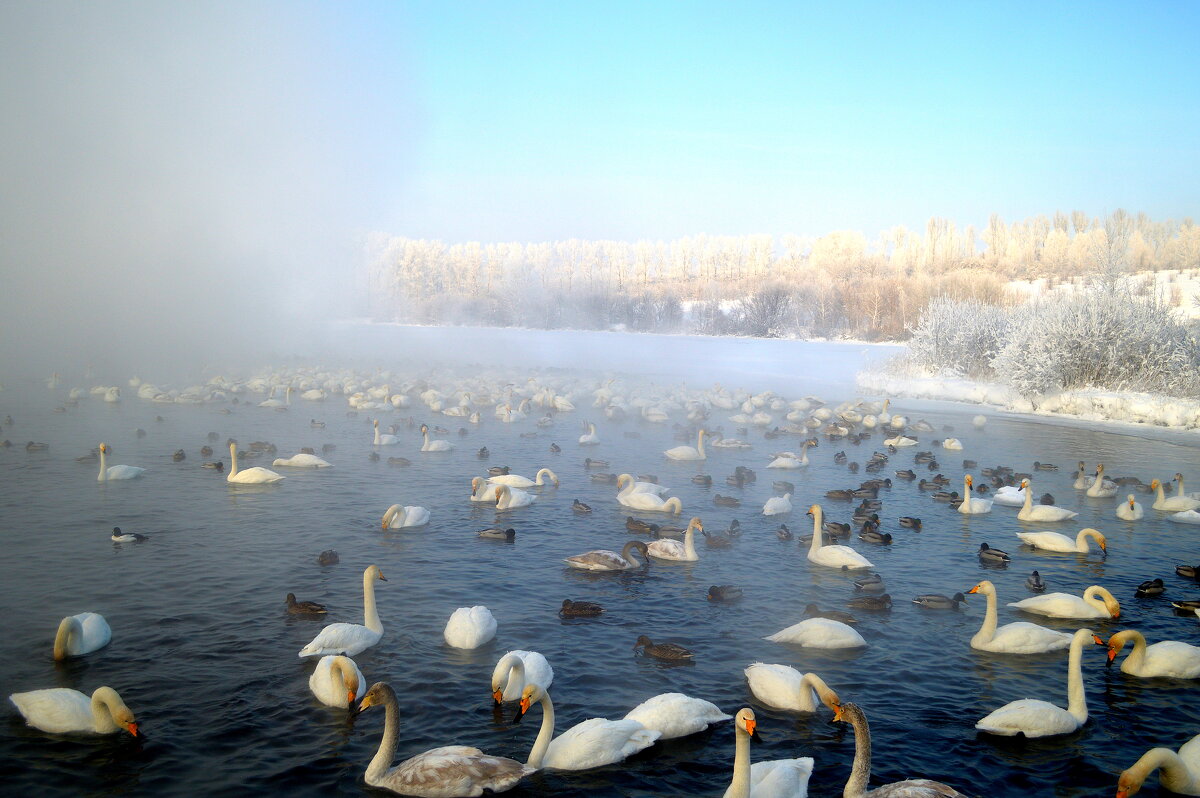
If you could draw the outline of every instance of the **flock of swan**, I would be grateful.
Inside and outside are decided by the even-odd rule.
[[[353,658],[379,643],[386,633],[376,602],[376,583],[388,581],[376,563],[362,572],[363,621],[329,623],[298,652],[301,659],[315,658],[308,686],[319,703],[353,712],[384,708],[383,740],[365,771],[365,783],[408,796],[467,796],[509,790],[538,770],[585,770],[618,763],[665,740],[685,737],[731,721],[734,735],[726,798],[806,796],[817,756],[754,762],[751,744],[759,735],[754,709],[742,706],[732,715],[706,700],[677,692],[654,695],[619,719],[590,718],[556,734],[551,662],[539,652],[513,649],[499,657],[491,677],[494,705],[516,702],[514,722],[539,707],[541,722],[524,763],[458,744],[436,747],[395,764],[402,718],[396,688],[385,680],[370,684]],[[712,449],[745,452],[747,429],[727,439],[714,417],[725,412],[731,424],[757,427],[768,438],[799,436],[795,451],[776,451],[760,467],[800,473],[813,463],[808,452],[822,434],[832,441],[884,431],[886,448],[873,462],[883,464],[921,442],[916,434],[933,431],[888,412],[888,403],[857,402],[832,408],[814,397],[796,399],[715,388],[670,396],[625,392],[611,380],[590,384],[531,378],[523,384],[462,380],[454,387],[413,380],[398,385],[349,374],[328,376],[312,370],[239,382],[222,378],[178,392],[130,381],[140,398],[149,402],[210,403],[266,393],[258,407],[287,412],[294,393],[311,403],[342,395],[352,412],[414,412],[481,425],[490,409],[500,424],[529,423],[546,429],[585,402],[612,421],[634,418],[650,425],[678,421],[696,441],[664,450],[665,460],[705,465]],[[1050,737],[1073,732],[1089,721],[1082,672],[1086,651],[1102,646],[1110,663],[1131,647],[1119,670],[1137,678],[1200,679],[1200,648],[1180,641],[1149,642],[1133,627],[1102,636],[1089,627],[1064,632],[1023,620],[1000,625],[997,586],[985,578],[966,591],[987,600],[982,626],[964,645],[981,652],[1023,656],[1067,651],[1065,707],[1038,697],[1003,704],[975,722],[979,732],[1003,736]],[[872,742],[866,708],[845,700],[822,676],[781,664],[752,662],[743,671],[753,701],[777,711],[814,714],[825,707],[853,730],[856,748],[842,795],[882,798],[934,798],[966,795],[944,782],[915,778],[870,789]],[[9,696],[28,725],[50,733],[140,734],[134,715],[111,686],[87,694],[66,688],[36,689]],[[565,567],[599,574],[637,571],[659,562],[699,561],[698,536],[715,548],[730,545],[730,538],[708,533],[698,509],[682,529],[630,519],[629,531],[647,531],[654,540],[629,540],[620,551],[597,549],[566,557]],[[851,605],[873,611],[891,606],[872,560],[852,546],[837,542],[852,527],[827,521],[822,503],[805,503],[812,522],[811,539],[803,543],[811,567],[854,576],[862,598]],[[1032,477],[1025,474],[984,498],[972,472],[963,474],[963,493],[943,499],[965,517],[1014,506],[1019,522],[1065,525],[1079,514],[1033,498]],[[1117,796],[1132,796],[1156,769],[1164,787],[1184,795],[1200,795],[1200,738],[1198,734],[1177,751],[1155,747],[1118,776]],[[531,478],[503,469],[470,478],[469,501],[507,512],[552,500],[560,479],[552,469],[540,468]],[[1120,603],[1108,589],[1094,584],[1082,593],[1040,593],[1006,605],[1027,615],[1101,622],[1120,620]],[[856,649],[870,645],[848,613],[818,612],[764,639],[803,649]],[[683,500],[653,479],[623,473],[612,475],[612,507],[671,518],[683,514]],[[113,632],[100,614],[87,612],[62,618],[52,647],[55,660],[86,656],[110,644]],[[1069,535],[1050,530],[1013,532],[1027,551],[1109,555],[1108,537],[1090,526]],[[443,634],[448,646],[471,650],[495,638],[498,622],[486,606],[461,607],[450,616]],[[1175,474],[1178,493],[1167,497],[1159,480],[1150,483],[1154,509],[1177,523],[1194,523],[1200,499],[1185,492],[1183,474]],[[877,478],[848,493],[864,500],[852,519],[867,541],[890,545],[892,535],[867,536],[880,522],[882,481]],[[230,440],[228,484],[280,486],[285,476],[263,466],[240,468],[238,443]],[[396,503],[384,510],[380,526],[387,529],[427,529],[436,522],[428,508]],[[1099,464],[1089,475],[1080,462],[1074,487],[1090,498],[1114,498],[1121,489]],[[794,514],[795,485],[782,481],[760,511],[767,518]],[[99,482],[141,478],[146,468],[108,464],[109,445],[99,444]],[[420,426],[420,452],[443,457],[455,449],[430,422]],[[325,469],[334,465],[311,451],[273,461],[280,468]],[[383,432],[377,417],[365,452],[408,443],[397,428]],[[1133,493],[1119,500],[1111,515],[1126,524],[1145,517]],[[691,658],[687,648],[638,639],[647,656]],[[923,608],[957,608],[965,597],[918,596]],[[595,448],[603,443],[595,422],[588,422],[576,445]],[[1007,566],[1011,556],[984,543],[979,560]],[[324,607],[287,595],[291,612],[324,613]],[[713,585],[708,598],[736,600],[741,588]],[[513,528],[480,531],[480,536],[513,541]],[[108,402],[121,402],[119,387],[90,392]],[[964,449],[961,440],[950,437],[932,445],[950,452]],[[898,489],[913,471],[898,471],[885,489]],[[752,470],[740,466],[729,484],[743,484]],[[113,529],[115,543],[145,539]],[[1028,583],[1032,591],[1044,589],[1036,570]],[[591,513],[593,508],[576,500],[573,513]],[[906,518],[902,526],[920,530],[920,519]],[[576,617],[597,616],[604,609],[593,606]],[[609,463],[588,458],[587,468]],[[987,786],[963,785],[976,794]],[[779,540],[792,539],[785,525]]]

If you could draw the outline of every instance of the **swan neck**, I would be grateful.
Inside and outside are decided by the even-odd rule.
[[[705,430],[701,429],[698,433],[698,437],[697,450],[700,456],[700,459],[706,459],[704,444]]]
[[[816,673],[805,673],[801,680],[799,692],[799,701],[803,712],[817,712],[817,705],[814,699],[814,691],[820,693],[822,698],[832,693],[824,681]]]
[[[116,709],[123,708],[124,704],[113,689],[106,687],[100,687],[95,690],[91,697],[90,706],[93,718],[94,730],[99,733],[106,733],[119,730],[119,726],[115,722],[113,714]]]
[[[1106,602],[1099,594],[1104,589],[1096,584],[1086,589],[1082,598],[1087,603],[1103,613],[1103,617],[1108,618],[1112,615]]]
[[[1068,712],[1081,724],[1086,722],[1088,714],[1081,667],[1083,646],[1091,641],[1091,632],[1087,630],[1080,630],[1075,633],[1070,650],[1068,668]]]
[[[735,726],[735,752],[733,778],[725,798],[750,798],[751,761],[750,746],[750,736],[739,726]]]
[[[628,563],[632,563],[631,567],[639,567],[642,563],[635,555],[637,541],[630,541],[623,547],[622,556]]]
[[[1032,486],[1024,489],[1025,491],[1025,498],[1022,510],[1023,513],[1028,513],[1032,511]]]
[[[374,571],[371,567],[364,572],[363,582],[364,598],[364,625],[372,631],[382,635],[383,629],[377,612],[374,587]]]
[[[668,510],[674,514],[677,515],[681,514],[682,508],[681,500],[677,497],[672,497],[663,504],[664,509]]]
[[[851,773],[848,779],[843,792],[843,798],[863,798],[870,776],[872,760],[871,741],[869,725],[865,717],[859,713],[854,713],[849,716],[855,734],[855,753]]]
[[[984,621],[979,630],[972,639],[972,644],[982,644],[990,641],[994,638],[998,623],[998,617],[996,592],[994,588],[982,590],[987,601]]]
[[[1169,749],[1162,747],[1150,749],[1130,768],[1125,773],[1134,777],[1136,783],[1141,784],[1157,769],[1161,769],[1160,782],[1163,787],[1181,794],[1195,794],[1200,786],[1200,774],[1193,775],[1185,761],[1175,752]]]
[[[237,450],[236,443],[230,443],[231,467],[229,474],[227,476],[227,481],[232,479],[238,472]]]
[[[684,544],[685,556],[689,559],[698,559],[698,554],[695,547],[694,530],[694,523],[689,523],[684,536]]]
[[[822,545],[821,534],[822,536],[822,526],[823,512],[818,505],[813,511],[813,533],[812,540],[810,544],[810,556],[818,553]]]
[[[1132,641],[1133,647],[1122,666],[1122,671],[1135,673],[1141,671],[1144,665],[1147,652],[1147,643],[1145,637],[1139,632],[1135,630],[1127,630],[1121,634]]]
[[[366,781],[373,784],[378,782],[385,774],[394,759],[398,742],[399,722],[399,708],[397,699],[393,690],[388,686],[384,692],[385,704],[385,724],[384,733],[379,748],[369,764],[365,774]]]
[[[78,640],[82,633],[82,626],[75,616],[69,616],[62,619],[58,628],[54,644],[54,660],[59,661],[70,655],[70,642],[73,634]]]
[[[525,672],[523,660],[515,654],[509,653],[499,660],[492,674],[492,691],[503,688],[505,693],[509,692],[507,688],[515,683],[519,689],[523,689],[525,678]]]
[[[97,480],[100,481],[107,481],[106,454],[105,447],[102,445],[100,449],[100,468]]]
[[[543,711],[543,718],[538,734],[532,747],[526,765],[539,770],[553,736],[555,720],[554,708],[548,691],[544,691],[540,701]]]

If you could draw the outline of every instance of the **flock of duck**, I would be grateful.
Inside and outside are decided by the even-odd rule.
[[[308,403],[344,396],[350,412],[376,415],[362,451],[372,458],[411,439],[401,434],[407,421],[382,429],[377,416],[394,410],[457,420],[483,430],[484,420],[549,428],[583,402],[612,421],[678,422],[679,434],[696,441],[663,451],[666,459],[707,464],[709,448],[746,451],[748,429],[758,428],[768,440],[794,436],[798,451],[777,451],[760,466],[776,473],[808,468],[810,447],[847,440],[857,445],[882,432],[884,446],[864,462],[872,477],[855,487],[828,491],[828,502],[857,502],[848,524],[827,520],[821,503],[806,503],[812,534],[799,538],[811,567],[852,573],[856,592],[848,606],[862,612],[886,611],[894,600],[869,557],[841,541],[856,533],[869,545],[888,546],[897,538],[884,531],[883,495],[917,479],[915,471],[898,462],[933,426],[888,413],[889,403],[860,402],[831,407],[814,397],[795,399],[716,388],[670,397],[621,391],[612,379],[588,386],[532,378],[522,384],[464,380],[453,388],[421,379],[398,387],[350,373],[325,377],[312,370],[239,382],[220,378],[178,392],[131,381],[140,398],[149,402],[242,403],[255,392],[270,394],[258,406],[285,412],[295,389]],[[470,796],[505,791],[540,769],[581,770],[613,764],[665,740],[685,737],[732,719],[735,743],[726,797],[807,795],[814,757],[752,762],[751,742],[759,738],[754,709],[742,707],[731,716],[709,701],[676,692],[650,698],[619,719],[591,718],[557,734],[550,692],[555,672],[545,656],[535,651],[509,650],[496,664],[490,683],[495,706],[517,701],[516,721],[539,705],[542,723],[524,763],[458,744],[436,747],[393,765],[400,742],[401,710],[395,689],[385,680],[370,685],[353,657],[379,643],[386,632],[375,601],[376,584],[387,580],[377,563],[362,571],[363,620],[328,624],[298,654],[315,660],[308,687],[319,702],[355,713],[377,706],[384,707],[384,733],[377,753],[365,769],[365,783],[408,796]],[[1089,720],[1081,668],[1086,649],[1103,646],[1110,664],[1130,645],[1120,669],[1133,677],[1200,678],[1200,648],[1179,641],[1148,642],[1140,631],[1125,628],[1104,638],[1088,627],[1066,633],[1024,620],[999,625],[997,585],[982,579],[965,593],[916,595],[911,602],[927,610],[956,610],[970,594],[985,597],[987,613],[968,645],[976,651],[1020,655],[1068,651],[1066,707],[1035,697],[1000,706],[974,724],[984,734],[1043,738],[1073,732]],[[597,573],[638,571],[656,562],[700,560],[699,540],[714,550],[730,547],[743,532],[736,520],[725,531],[706,530],[699,511],[682,527],[667,522],[683,513],[683,502],[649,474],[613,473],[609,462],[587,456],[583,464],[594,482],[614,486],[613,507],[662,515],[664,524],[627,516],[626,530],[651,540],[630,540],[620,551],[596,549],[565,557],[565,567]],[[844,698],[820,676],[780,664],[754,662],[743,669],[749,692],[762,705],[782,712],[815,713],[823,706],[854,730],[856,750],[843,793],[847,798],[932,798],[967,794],[942,782],[915,778],[869,789],[872,744],[866,709]],[[932,475],[916,487],[968,517],[1015,506],[1018,521],[1065,525],[1077,516],[1045,495],[1034,502],[1033,476],[1005,467],[983,468],[965,459],[962,493],[948,490],[935,454],[962,450],[959,439],[945,437],[911,459]],[[29,725],[49,733],[140,733],[133,713],[110,686],[87,694],[60,687],[15,693],[9,698]],[[1154,494],[1153,508],[1177,523],[1198,523],[1200,498],[1185,491],[1183,474],[1176,473],[1176,494],[1167,496],[1159,479],[1107,478],[1103,464],[1090,472],[1079,462],[1074,488],[1095,499],[1129,491],[1111,513],[1126,523],[1145,517],[1137,492]],[[1120,619],[1120,602],[1103,585],[1091,585],[1080,595],[1051,592],[1035,570],[1025,582],[1032,595],[1006,605],[1026,614],[1084,621]],[[494,466],[471,478],[462,498],[505,512],[549,499],[561,482],[553,469],[541,468],[531,478]],[[1200,795],[1200,738],[1199,734],[1177,751],[1155,747],[1117,777],[1117,798],[1135,794],[1153,771],[1161,770],[1162,785],[1180,794]],[[802,619],[765,639],[803,648],[852,649],[868,646],[852,614],[809,604]],[[113,635],[103,616],[87,612],[61,619],[52,649],[55,660],[84,656],[109,644]],[[1016,532],[1018,542],[1033,551],[1110,555],[1107,538],[1099,529],[1085,528],[1070,535],[1048,530]],[[459,607],[447,621],[443,637],[452,648],[473,649],[495,638],[498,623],[486,606]],[[245,451],[231,438],[228,484],[280,486],[285,475],[264,466],[239,466],[274,449],[260,442]],[[381,510],[382,529],[425,528],[436,522],[428,508],[397,503]],[[688,661],[696,655],[683,645],[641,635],[633,650],[663,661]],[[765,519],[792,515],[795,483],[779,479],[760,512]],[[146,469],[108,463],[111,446],[98,444],[99,482],[138,479]],[[453,452],[446,428],[420,424],[422,455]],[[334,466],[312,450],[273,460],[272,469],[320,469]],[[606,611],[599,603],[566,598],[559,612],[565,619],[597,618]],[[1007,552],[983,542],[977,554],[982,564],[1005,568],[1013,559]],[[738,585],[712,585],[706,597],[713,602],[737,602],[744,593]],[[325,606],[287,594],[288,613],[323,616]],[[569,445],[590,453],[602,440],[594,422]],[[758,480],[753,468],[741,464],[724,481],[741,488]],[[514,542],[518,530],[502,525],[478,531],[478,537]],[[121,401],[120,388],[104,386],[89,393],[110,402]],[[113,528],[116,543],[142,543],[148,537]],[[919,534],[925,523],[907,515],[897,525]],[[1160,578],[1143,583],[1139,596],[1163,592]],[[831,460],[856,474],[860,467],[838,451]],[[726,414],[738,437],[726,436],[715,415]],[[715,495],[716,506],[738,507],[738,497]],[[570,512],[590,515],[594,507],[574,499]],[[1178,609],[1200,615],[1200,602],[1175,602]],[[1181,564],[1179,576],[1196,580],[1199,568]],[[785,523],[775,531],[781,541],[796,537]],[[695,483],[712,486],[714,476],[697,473]],[[90,395],[76,389],[66,402],[78,402]],[[398,468],[415,464],[406,458],[388,458]],[[1052,464],[1035,462],[1033,471],[1054,471]],[[336,552],[322,552],[322,562],[336,562]],[[486,446],[475,453],[481,462],[489,457]]]

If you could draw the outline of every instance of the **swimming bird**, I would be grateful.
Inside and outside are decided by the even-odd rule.
[[[978,632],[971,639],[970,644],[973,649],[998,653],[1027,654],[1045,653],[1069,648],[1072,639],[1072,635],[1026,622],[1014,622],[998,627],[997,594],[992,582],[985,579],[970,589],[969,594],[983,594],[988,602],[984,620]]]
[[[966,602],[965,596],[961,592],[955,594],[952,598],[939,594],[926,594],[918,595],[911,602],[927,609],[948,609],[957,610],[960,603],[965,604]]]
[[[645,567],[650,561],[640,562],[632,555],[635,551],[644,557],[648,557],[648,549],[646,544],[641,541],[634,540],[626,543],[620,554],[609,550],[596,550],[569,557],[564,560],[569,566],[574,568],[593,571],[619,571]]]
[[[503,540],[511,542],[515,539],[515,529],[511,528],[490,527],[479,531],[476,536],[483,538]]]
[[[706,596],[709,601],[731,601],[739,599],[743,596],[743,592],[742,588],[732,585],[711,585]]]
[[[427,425],[421,425],[421,431],[423,438],[423,443],[420,449],[421,452],[451,452],[455,446],[446,440],[435,440],[431,441],[429,437],[429,429]]]
[[[854,581],[855,588],[858,590],[877,592],[884,589],[884,583],[881,575],[877,573],[873,573],[859,578]]]
[[[972,497],[973,478],[970,474],[964,475],[964,497],[963,501],[958,508],[959,512],[965,514],[985,514],[991,512],[993,501],[982,499]]]
[[[801,673],[794,668],[786,665],[755,662],[743,670],[750,690],[756,700],[775,709],[811,713],[819,710],[818,701],[831,709],[840,700],[836,692],[829,687],[821,677],[814,673]]]
[[[1045,582],[1037,570],[1034,570],[1029,577],[1026,578],[1025,584],[1028,589],[1035,592],[1043,592],[1046,588],[1046,584]]]
[[[856,631],[846,624],[824,618],[809,618],[786,628],[763,639],[773,642],[787,643],[812,648],[837,649],[863,647],[867,645],[865,639]]]
[[[701,461],[706,459],[704,448],[704,438],[707,432],[703,429],[699,429],[696,447],[686,446],[678,446],[667,450],[663,453],[668,459],[683,461]]]
[[[1142,519],[1144,515],[1143,507],[1136,502],[1134,494],[1128,494],[1127,500],[1118,504],[1115,513],[1117,518],[1128,521],[1133,521]]]
[[[141,543],[149,540],[149,536],[139,533],[123,532],[120,527],[113,527],[110,539],[116,543]]]
[[[430,519],[430,513],[428,509],[418,506],[406,506],[394,504],[387,509],[382,517],[381,528],[385,530],[390,529],[409,528],[421,526],[428,524]]]
[[[874,596],[869,595],[853,597],[847,601],[847,605],[853,608],[877,611],[890,609],[892,602],[889,594],[885,594]]]
[[[445,642],[452,647],[462,649],[475,649],[494,638],[497,630],[497,621],[488,608],[482,604],[471,607],[460,607],[453,612],[446,625],[443,635]]]
[[[384,631],[377,612],[374,591],[374,580],[387,581],[376,564],[366,567],[363,573],[364,615],[364,624],[336,623],[328,625],[298,653],[298,657],[321,656],[329,654],[343,654],[347,656],[353,656],[374,645],[380,640]]]
[[[111,628],[103,616],[97,613],[87,612],[63,618],[59,624],[53,646],[53,655],[56,662],[72,657],[82,656],[107,646],[111,640]]]
[[[813,770],[814,760],[810,757],[762,761],[750,764],[750,741],[758,742],[757,723],[753,710],[747,707],[738,711],[734,721],[735,737],[735,755],[732,781],[724,794],[724,798],[784,798],[804,798],[808,793],[808,783]]]
[[[399,444],[400,440],[397,436],[392,434],[380,433],[378,420],[373,420],[374,436],[373,445],[379,446],[384,445],[395,445]]]
[[[145,473],[146,469],[139,467],[124,465],[107,466],[106,455],[110,448],[104,443],[99,444],[100,469],[96,481],[110,481],[134,479]]]
[[[114,689],[104,686],[96,689],[90,697],[76,690],[64,688],[44,689],[11,694],[9,698],[29,726],[50,733],[81,733],[111,734],[125,730],[135,737],[140,736],[135,717]]]
[[[537,499],[533,495],[517,488],[512,488],[506,485],[497,485],[495,505],[498,510],[515,509],[531,505]]]
[[[698,561],[699,558],[695,548],[694,533],[697,529],[703,534],[703,527],[700,517],[695,517],[690,520],[685,532],[683,541],[669,539],[652,541],[647,547],[649,556],[664,560],[685,561]]]
[[[318,556],[317,561],[319,565],[324,566],[334,565],[340,562],[340,558],[337,552],[331,549],[322,551]]]
[[[534,479],[512,473],[489,477],[487,481],[493,484],[501,484],[516,488],[526,488],[536,486],[542,486],[548,483],[556,487],[560,484],[556,474],[548,468],[542,468],[537,471]]]
[[[822,546],[822,523],[823,515],[821,506],[814,504],[809,508],[809,513],[814,519],[813,537],[806,559],[818,565],[834,568],[846,568],[853,569],[874,567],[872,563],[860,554],[849,547],[840,545],[828,546]]]
[[[980,560],[985,562],[1000,563],[1006,563],[1011,561],[1011,557],[1004,551],[990,547],[986,542],[981,544],[980,548],[977,553]]]
[[[649,730],[660,732],[659,740],[676,739],[703,731],[711,725],[732,718],[710,702],[680,693],[664,693],[646,700],[625,715],[623,719],[636,721]]]
[[[1109,591],[1098,585],[1092,585],[1085,590],[1082,597],[1064,593],[1052,593],[1028,598],[1006,605],[1023,611],[1050,617],[1084,619],[1116,619],[1120,617],[1120,605]]]
[[[326,614],[327,610],[325,605],[311,601],[298,601],[294,593],[288,593],[285,599],[288,612],[292,614]]]
[[[581,601],[573,601],[565,598],[558,614],[563,617],[596,617],[604,612],[604,608],[599,604],[593,602]]]
[[[587,514],[592,512],[592,508],[588,505],[574,498],[572,506],[572,511],[579,514]]]
[[[1148,646],[1144,636],[1138,631],[1130,629],[1117,632],[1110,637],[1107,643],[1108,653],[1108,664],[1111,665],[1126,643],[1132,641],[1133,649],[1123,662],[1120,669],[1124,673],[1143,678],[1163,677],[1181,679],[1200,679],[1200,647],[1177,641],[1162,641]]]
[[[634,645],[633,650],[641,649],[645,655],[664,660],[671,661],[689,660],[694,658],[694,653],[680,645],[668,642],[656,644],[646,635],[640,635]]]
[[[494,703],[498,705],[505,701],[519,700],[526,684],[533,683],[549,685],[553,683],[554,674],[552,668],[544,656],[537,652],[521,650],[513,650],[506,653],[498,660],[491,677],[491,692]]]
[[[1127,798],[1139,792],[1144,782],[1154,770],[1161,769],[1160,784],[1164,789],[1176,794],[1195,796],[1200,795],[1200,735],[1197,735],[1181,746],[1177,753],[1167,748],[1158,747],[1150,749],[1132,766],[1121,773],[1118,782],[1116,798]]]
[[[341,655],[326,655],[319,660],[309,679],[310,690],[322,703],[328,706],[357,710],[356,703],[358,696],[363,694],[367,687],[365,678],[356,663],[348,657]]]
[[[1162,578],[1156,578],[1152,580],[1146,580],[1139,584],[1135,592],[1135,597],[1142,597],[1160,595],[1166,591]]]
[[[528,767],[538,769],[584,770],[618,762],[652,745],[661,735],[660,731],[648,729],[637,721],[628,719],[616,720],[593,718],[580,723],[554,738],[554,708],[547,689],[531,682],[523,689],[518,712],[513,722],[519,722],[536,701],[543,708],[543,720],[527,762]]]
[[[902,527],[911,528],[920,531],[922,524],[921,519],[919,518],[905,516],[899,518],[899,523]]]
[[[1053,552],[1089,553],[1088,538],[1094,539],[1103,553],[1107,553],[1106,539],[1104,535],[1094,528],[1084,528],[1076,535],[1074,540],[1063,534],[1049,531],[1016,533],[1017,537],[1024,543],[1036,549]]]
[[[964,794],[952,787],[943,783],[925,779],[910,779],[885,785],[869,791],[867,787],[871,777],[872,742],[867,719],[864,712],[854,703],[834,703],[834,721],[850,723],[855,731],[855,755],[850,775],[843,791],[844,798],[968,798]]]
[[[1105,498],[1115,496],[1119,487],[1113,482],[1104,477],[1104,468],[1103,464],[1098,464],[1095,478],[1086,491],[1087,496],[1095,498]]]
[[[1079,513],[1050,505],[1044,504],[1032,505],[1032,491],[1028,480],[1023,480],[1021,484],[1024,495],[1024,503],[1017,516],[1019,520],[1026,521],[1054,522],[1070,520],[1076,517]]]
[[[227,482],[235,484],[277,484],[286,478],[281,475],[263,467],[252,467],[247,469],[239,470],[238,465],[237,445],[236,441],[231,441],[229,445],[232,465],[230,470],[226,477]]]

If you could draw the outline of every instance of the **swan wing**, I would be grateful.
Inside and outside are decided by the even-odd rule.
[[[629,567],[629,563],[618,553],[608,550],[597,550],[566,558],[565,561],[572,567],[588,570],[623,570]]]
[[[353,656],[378,642],[381,635],[363,625],[346,623],[334,623],[327,626],[299,652],[298,657],[320,656],[331,654],[343,654],[347,656]]]
[[[1175,523],[1179,523],[1196,525],[1200,525],[1200,513],[1195,510],[1185,510],[1187,511],[1178,512],[1168,516],[1168,520]],[[1135,514],[1134,521],[1141,517]]]
[[[665,502],[657,493],[638,491],[626,491],[625,493],[618,495],[618,499],[621,504],[635,509],[650,510],[657,510],[661,509]]]
[[[139,477],[144,473],[146,469],[127,465],[114,465],[107,469],[106,476],[108,480],[114,480],[131,479]]]
[[[744,672],[752,695],[761,702],[771,707],[796,711],[811,711],[811,708],[803,707],[800,695],[800,688],[803,677],[799,671],[792,667],[780,664],[752,663]]]
[[[790,643],[813,648],[843,648],[864,647],[868,644],[861,635],[849,626],[841,622],[823,618],[810,618],[786,628],[766,638],[767,641]]]
[[[1077,549],[1075,541],[1060,533],[1045,531],[1043,532],[1019,533],[1015,534],[1022,542],[1035,548],[1051,551],[1062,552],[1073,552]]]
[[[95,731],[90,705],[90,698],[81,692],[66,688],[53,688],[11,694],[9,698],[29,725],[40,730],[55,733],[86,731]]]
[[[808,782],[814,769],[814,759],[809,757],[755,762],[751,766],[751,795],[755,798],[806,798],[808,791]]]
[[[651,731],[658,731],[662,740],[678,738],[702,731],[711,724],[730,719],[730,715],[724,713],[715,705],[705,700],[691,697],[681,693],[666,693],[651,697],[626,714],[625,719],[636,721]]]
[[[427,508],[419,506],[404,506],[405,513],[403,527],[413,527],[427,525],[430,519],[430,512]]]
[[[1108,617],[1079,597],[1064,593],[1053,593],[1040,596],[1035,596],[1016,602],[1007,603],[1007,606],[1025,611],[1050,617],[1069,618],[1085,618]]]
[[[1175,678],[1191,679],[1200,677],[1200,648],[1178,641],[1164,641],[1147,646],[1145,665],[1137,675],[1149,677],[1157,676]]]
[[[807,556],[810,561],[827,567],[840,568],[845,567],[853,569],[864,568],[873,568],[874,566],[868,559],[850,547],[839,545],[821,546],[815,554],[810,551]]]
[[[1014,622],[997,628],[991,640],[978,645],[972,643],[972,647],[981,650],[1002,653],[1024,654],[1041,653],[1069,649],[1072,639],[1072,634],[1053,630],[1027,622]]]
[[[489,477],[486,482],[493,484],[503,484],[511,487],[524,488],[535,485],[534,481],[520,475],[511,474]]]
[[[647,545],[647,549],[650,556],[656,557],[661,559],[676,560],[682,560],[686,558],[686,549],[682,542],[675,540],[661,540],[652,542]]]
[[[423,796],[427,798],[453,798],[457,796],[481,796],[485,790],[500,792],[510,789],[523,777],[535,770],[511,759],[486,755],[477,748],[462,746],[447,746],[429,750],[405,761],[388,771],[372,784],[404,795]]]
[[[1042,700],[1030,699],[1022,699],[1010,703],[994,711],[976,723],[975,729],[1003,736],[1013,736],[1022,732],[1026,737],[1038,737],[1069,733],[1079,728],[1080,722],[1066,710]]]
[[[109,644],[111,640],[111,628],[103,616],[97,613],[86,612],[73,616],[80,623],[81,633],[77,636],[72,636],[69,641],[68,652],[71,656],[80,656],[97,650]]]
[[[594,718],[578,724],[551,741],[543,762],[544,767],[574,770],[591,768],[622,761],[627,757],[650,746],[661,736],[660,732],[647,729],[638,721],[624,719],[615,721],[601,718]]]

